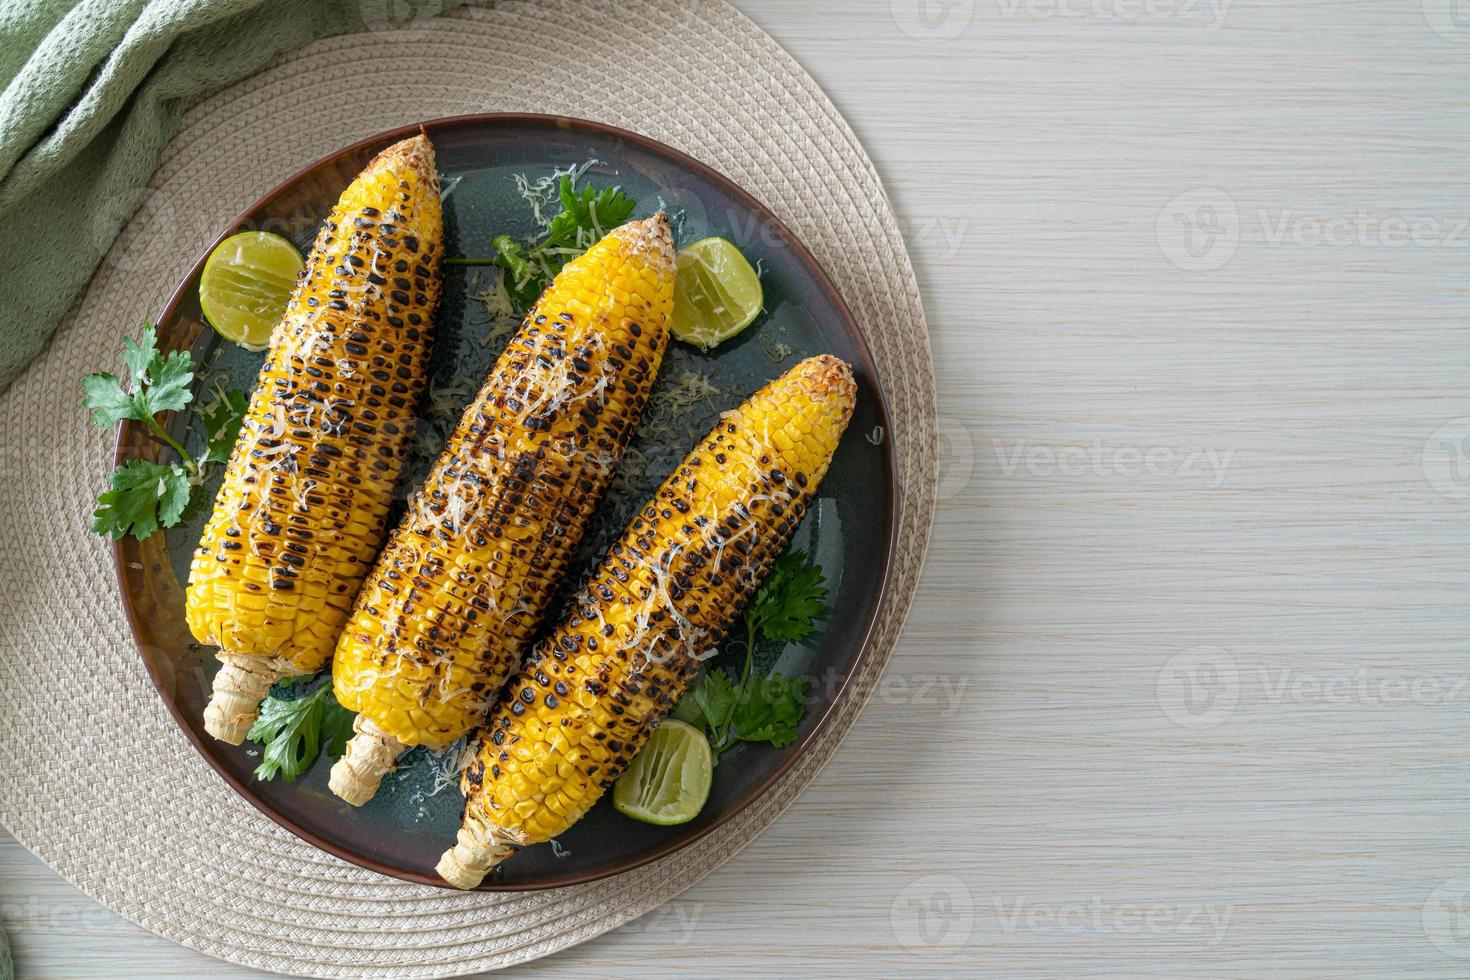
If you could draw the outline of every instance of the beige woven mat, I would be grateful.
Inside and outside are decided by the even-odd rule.
[[[690,848],[637,871],[589,885],[538,893],[465,895],[401,882],[350,866],[293,838],[233,794],[177,732],[146,676],[125,625],[106,545],[84,529],[108,464],[112,437],[92,429],[79,405],[79,378],[88,370],[114,366],[122,335],[158,312],[169,291],[221,226],[279,180],[335,148],[390,127],[449,114],[498,110],[552,112],[596,119],[648,134],[715,166],[764,201],[804,240],[835,280],[869,338],[892,404],[903,497],[899,555],[875,637],[878,655],[858,689],[869,691],[900,630],[918,575],[932,516],[935,441],[933,377],[921,304],[894,217],[862,147],[815,84],[766,34],[718,0],[607,3],[555,0],[508,3],[313,44],[195,109],[151,183],[152,193],[47,351],[0,401],[0,821],[27,847],[87,893],[135,923],[209,955],[277,972],[327,977],[459,975],[526,961],[590,938],[651,910],[720,865],[776,819],[833,753],[858,713],[861,697],[847,699],[822,737],[775,789],[718,831]]]

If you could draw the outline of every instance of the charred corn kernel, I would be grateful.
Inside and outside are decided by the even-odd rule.
[[[193,558],[187,593],[187,622],[199,642],[217,646],[222,664],[205,717],[206,729],[216,737],[238,745],[248,730],[271,683],[282,676],[316,672],[331,655],[356,593],[384,537],[387,512],[411,445],[417,403],[424,386],[443,248],[439,183],[431,143],[421,135],[380,152],[343,193],[319,234],[281,322],[276,327],[212,513]]]
[[[673,249],[666,218],[662,214],[618,228],[564,268],[535,305],[497,363],[377,561],[338,644],[333,664],[334,690],[342,705],[359,713],[357,733],[332,771],[331,790],[355,805],[370,799],[384,774],[407,745],[443,748],[478,725],[503,682],[518,664],[638,424],[665,350],[673,301]]]
[[[456,887],[473,887],[516,847],[548,840],[570,828],[617,779],[698,672],[698,656],[718,642],[790,540],[828,466],[854,407],[855,387],[849,367],[835,357],[823,356],[803,361],[723,417],[631,522],[571,603],[565,620],[535,647],[490,712],[462,781],[467,803],[457,842],[439,861],[438,873]],[[539,728],[556,734],[536,737]]]

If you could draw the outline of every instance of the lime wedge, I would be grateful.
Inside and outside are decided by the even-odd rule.
[[[205,318],[220,336],[250,350],[263,350],[268,344],[272,331],[283,315],[304,260],[290,240],[269,232],[244,232],[227,238],[216,247],[208,259],[200,278],[199,297]]]
[[[638,821],[665,826],[681,824],[692,820],[702,809],[708,797],[712,781],[713,759],[709,743],[700,731],[680,721],[668,718],[656,731],[616,783],[613,792],[613,804],[618,811]]]
[[[722,238],[714,237],[697,241],[677,254],[675,296],[671,328],[674,338],[708,350],[738,334],[756,318],[763,306],[763,292],[758,275],[735,245]]]

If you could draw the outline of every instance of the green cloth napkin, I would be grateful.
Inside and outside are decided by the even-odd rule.
[[[360,30],[373,21],[441,13],[464,0],[0,0],[0,392],[40,350],[80,293],[117,234],[145,196],[147,183],[185,110],[204,97],[256,71],[275,54],[325,36]],[[119,324],[119,332],[136,330],[137,324]],[[343,79],[344,93],[350,92],[352,79]]]

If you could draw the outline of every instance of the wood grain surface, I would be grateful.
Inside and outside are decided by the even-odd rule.
[[[933,335],[945,438],[943,500],[921,593],[884,682],[837,757],[784,818],[731,863],[651,917],[520,971],[545,977],[1119,975],[1470,976],[1470,694],[1465,607],[1470,576],[1470,192],[1470,0],[1253,3],[1223,0],[867,0],[855,3],[742,0],[741,7],[796,55],[841,107],[883,173],[917,264]],[[90,902],[7,839],[0,846],[0,913],[23,977],[251,976],[149,935]]]

